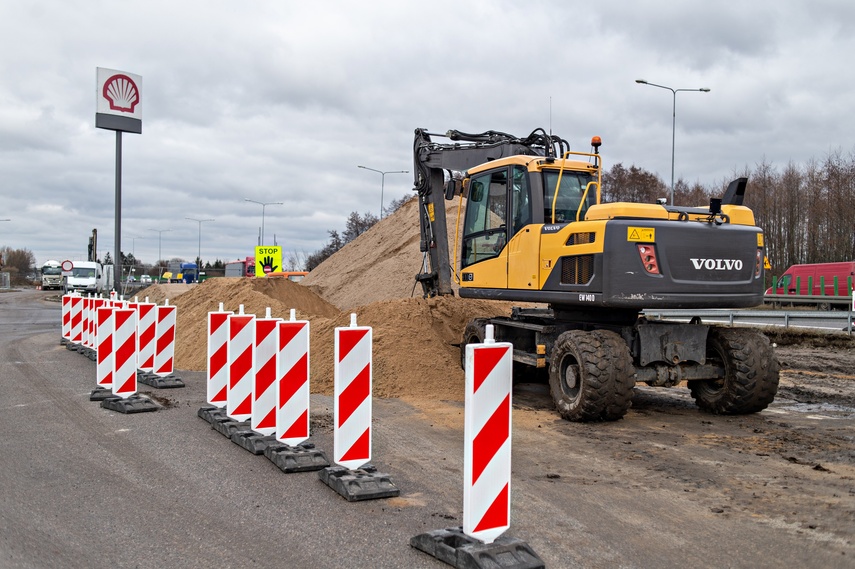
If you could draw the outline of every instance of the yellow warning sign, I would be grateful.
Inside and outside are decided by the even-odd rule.
[[[281,246],[257,246],[255,249],[255,277],[265,277],[268,273],[282,270],[282,250]]]
[[[631,226],[628,227],[627,240],[631,242],[655,242],[655,228],[635,227]]]

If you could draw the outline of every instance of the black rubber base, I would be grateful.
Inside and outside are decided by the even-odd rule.
[[[160,409],[162,407],[147,397],[134,394],[127,398],[122,398],[118,396],[108,397],[101,402],[101,407],[107,409],[119,412],[125,414],[129,414],[147,412],[152,412]]]
[[[486,544],[463,533],[462,527],[458,527],[424,533],[411,538],[410,545],[458,569],[506,568],[519,569],[540,569],[545,567],[544,563],[526,542],[513,538],[501,536],[492,543]]]
[[[182,388],[186,386],[181,379],[174,375],[161,376],[150,372],[138,371],[138,382],[159,389]]]
[[[210,424],[212,428],[227,438],[231,438],[232,434],[240,430],[246,430],[250,429],[250,421],[236,421],[225,415],[217,418]]]
[[[264,453],[266,448],[272,444],[278,444],[274,435],[263,435],[250,429],[237,430],[232,433],[230,437],[231,441],[255,455],[260,455]]]
[[[212,405],[207,405],[199,408],[196,415],[209,423],[213,423],[216,418],[221,420],[226,416],[226,412],[224,408],[220,408]]]
[[[349,501],[359,501],[400,496],[400,490],[393,485],[388,475],[377,473],[376,468],[371,465],[365,465],[359,469],[351,470],[341,466],[333,466],[325,468],[319,471],[319,478],[343,497]]]
[[[102,401],[110,397],[114,396],[111,388],[105,388],[99,386],[94,389],[90,394],[89,401]]]
[[[313,443],[302,443],[296,446],[291,446],[277,441],[265,448],[264,455],[281,470],[286,473],[313,471],[328,467],[330,463],[323,451],[316,449]]]

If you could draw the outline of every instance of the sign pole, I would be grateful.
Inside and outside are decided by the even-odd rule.
[[[122,276],[121,253],[121,189],[122,167],[122,130],[116,130],[116,153],[115,176],[115,220],[114,229],[115,233],[114,246],[114,259],[113,282],[112,290],[118,290],[116,286],[117,277],[121,283]]]

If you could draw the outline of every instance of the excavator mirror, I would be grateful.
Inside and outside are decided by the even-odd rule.
[[[446,185],[445,194],[445,200],[451,200],[457,192],[457,188],[456,183],[454,179],[450,179]]]

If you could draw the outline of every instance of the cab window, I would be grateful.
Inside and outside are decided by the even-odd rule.
[[[596,180],[588,174],[577,172],[565,171],[560,176],[560,187],[558,186],[560,170],[555,170],[544,171],[544,223],[553,223],[553,205],[555,210],[554,223],[565,223],[583,219],[589,206],[596,204],[596,187],[592,184],[585,195],[589,183]]]
[[[488,259],[496,257],[501,251],[507,240],[507,230],[506,219],[508,212],[508,169],[501,169],[476,176],[471,179],[468,190],[468,201],[464,220],[461,263],[463,267]]]
[[[511,206],[513,223],[511,237],[517,233],[521,228],[532,223],[532,213],[531,194],[528,182],[528,177],[526,169],[520,166],[514,166],[512,176],[512,187]]]

